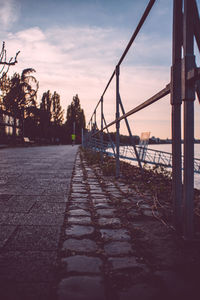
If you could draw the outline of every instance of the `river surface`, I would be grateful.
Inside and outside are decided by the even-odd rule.
[[[172,145],[170,144],[158,144],[154,145],[149,145],[148,148],[151,149],[158,150],[162,151],[169,152],[171,153]],[[194,176],[194,184],[195,188],[200,189],[200,174],[195,173]],[[200,144],[195,144],[194,153],[194,157],[200,159]],[[171,170],[170,168],[169,170]]]

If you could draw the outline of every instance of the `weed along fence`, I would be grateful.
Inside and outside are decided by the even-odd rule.
[[[128,117],[142,110],[170,94],[171,116],[172,148],[172,155],[171,159],[172,171],[172,192],[174,219],[174,227],[188,240],[193,239],[194,231],[194,211],[193,207],[194,191],[194,109],[195,93],[200,100],[200,68],[197,67],[194,51],[194,39],[196,39],[197,48],[200,53],[200,20],[196,0],[173,0],[173,24],[172,47],[172,55],[171,78],[170,82],[161,90],[144,102],[126,113],[120,95],[120,67],[122,63],[155,3],[155,0],[150,0],[130,40],[112,74],[95,108],[88,125],[88,129],[83,136],[84,143],[84,147],[92,147],[103,153],[108,147],[112,148],[116,162],[116,177],[120,176],[120,166],[119,162],[120,156],[120,122],[124,120],[129,134],[132,147],[136,159],[140,168],[142,168],[141,159],[138,147],[135,145]],[[115,81],[116,97],[115,106],[116,118],[107,125],[104,114],[104,101],[105,95],[109,86],[114,79]],[[116,129],[116,135],[115,144],[110,137],[108,142],[103,141],[103,133],[107,132],[109,137],[109,127],[115,125]],[[181,118],[181,108],[183,107],[184,114],[183,126],[184,136],[184,152],[182,160],[181,144],[181,133],[182,129]],[[100,111],[100,124],[97,124],[97,112]],[[182,183],[182,162],[183,160],[183,184]],[[199,163],[196,159],[195,164],[199,169]]]

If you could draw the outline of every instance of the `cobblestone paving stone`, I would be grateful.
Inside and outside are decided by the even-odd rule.
[[[171,252],[162,253],[162,246],[169,245],[168,230],[155,219],[152,214],[151,206],[143,204],[144,198],[151,198],[149,194],[140,194],[121,181],[113,182],[101,174],[100,170],[89,167],[80,151],[76,159],[72,178],[71,187],[62,236],[62,246],[60,252],[60,280],[57,290],[58,300],[63,300],[67,299],[74,300],[145,300],[161,299],[166,300],[170,299],[183,300],[185,296],[191,295],[191,290],[178,288],[184,285],[179,274],[171,270],[178,261],[178,253],[173,249],[173,242],[169,248]],[[158,257],[153,257],[157,264],[153,264],[149,255],[149,260],[145,260],[143,256],[144,251],[149,252],[148,247],[153,249]],[[151,227],[155,233],[158,226],[158,236],[151,234]],[[179,286],[176,290],[176,281]],[[138,203],[142,204],[138,207]]]
[[[76,159],[71,186],[71,193],[69,197],[68,209],[66,215],[65,229],[61,253],[62,278],[58,286],[58,300],[71,299],[77,300],[88,299],[96,300],[129,299],[132,295],[132,285],[133,281],[148,274],[149,268],[145,264],[140,262],[140,258],[135,249],[132,234],[123,219],[120,209],[116,204],[119,199],[129,203],[131,199],[124,199],[124,193],[126,193],[128,188],[124,185],[120,189],[110,182],[104,182],[103,186],[92,168],[88,167],[86,161],[81,159],[80,152]],[[137,285],[136,292],[134,289],[134,295],[145,295],[141,300],[151,298],[145,298],[149,294],[143,291],[144,286]],[[159,288],[150,287],[159,294]],[[98,274],[98,277],[91,277],[91,273]],[[119,281],[123,282],[118,286]]]

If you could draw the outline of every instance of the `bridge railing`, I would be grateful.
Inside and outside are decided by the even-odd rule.
[[[88,129],[92,132],[94,125],[97,129],[97,120],[96,116],[98,107],[100,107],[100,130],[97,130],[93,135],[101,134],[101,143],[103,143],[103,131],[114,125],[116,128],[115,152],[116,164],[116,177],[120,177],[120,167],[119,163],[120,155],[120,121],[125,120],[126,125],[139,167],[142,168],[139,154],[134,142],[130,126],[128,121],[128,117],[154,103],[170,93],[171,113],[172,151],[172,193],[174,217],[174,227],[184,235],[186,239],[192,239],[194,232],[194,136],[194,109],[195,91],[200,100],[200,69],[197,65],[194,53],[194,38],[199,52],[200,50],[200,19],[196,0],[173,0],[173,21],[172,54],[171,81],[163,89],[138,106],[126,113],[120,95],[119,85],[120,81],[120,67],[124,59],[148,16],[156,0],[150,0],[132,36],[110,78],[96,106],[88,124]],[[115,77],[116,99],[115,105],[116,119],[106,125],[104,113],[104,96],[110,84]],[[184,158],[183,187],[182,186],[182,163],[181,134],[182,130],[181,113],[182,103],[184,112],[183,126],[184,136]],[[120,108],[122,114],[120,117]]]

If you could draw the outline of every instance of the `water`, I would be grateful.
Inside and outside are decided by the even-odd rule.
[[[172,145],[170,144],[157,144],[155,145],[149,145],[148,148],[156,150],[158,150],[168,152],[172,153],[171,152]],[[194,176],[194,184],[195,188],[200,189],[200,174],[195,173]],[[194,155],[194,157],[200,159],[200,144],[195,144]],[[133,162],[133,164],[138,164],[135,162]],[[168,169],[171,170],[171,169],[172,168]]]
[[[172,145],[170,144],[162,144],[158,145],[149,145],[149,148],[153,149],[158,150],[169,152],[171,153],[171,149]],[[200,174],[196,174],[195,172],[194,177],[194,184],[195,188],[200,189]],[[194,157],[200,159],[200,144],[195,144],[194,149]],[[183,152],[183,144],[182,146],[182,154]]]

